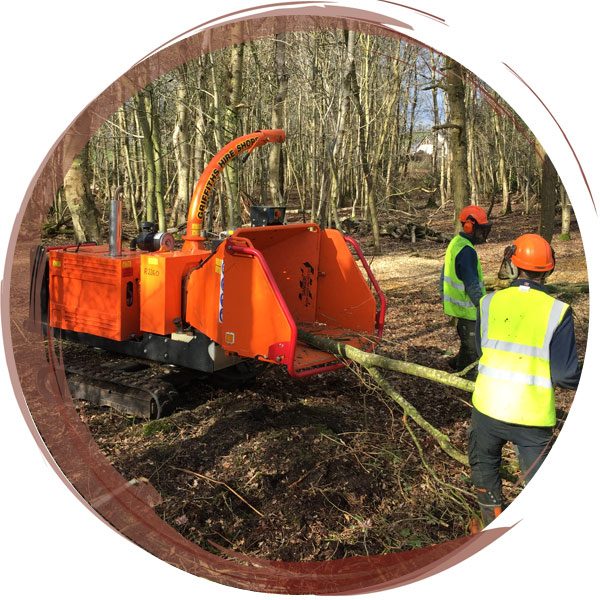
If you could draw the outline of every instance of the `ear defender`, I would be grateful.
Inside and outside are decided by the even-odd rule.
[[[476,222],[471,216],[468,216],[466,221],[463,224],[463,229],[466,234],[472,234],[475,226]]]
[[[503,258],[498,274],[498,279],[503,280],[515,280],[518,274],[518,270],[511,260],[514,255],[516,251],[516,245],[512,245],[505,248]]]

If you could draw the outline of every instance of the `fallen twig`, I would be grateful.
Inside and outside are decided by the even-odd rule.
[[[221,485],[225,487],[260,516],[265,517],[262,513],[254,507],[238,493],[234,490],[227,484],[223,482],[214,479],[202,474],[194,472],[190,470],[184,468],[172,467],[173,469],[181,471],[186,473],[206,480],[218,485]]]

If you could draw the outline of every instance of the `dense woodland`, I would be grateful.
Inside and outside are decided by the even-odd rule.
[[[93,137],[73,165],[57,195],[47,228],[49,233],[71,228],[78,240],[102,240],[110,199],[118,185],[123,185],[127,211],[125,222],[135,226],[144,221],[156,222],[160,231],[183,229],[193,188],[205,165],[229,140],[258,129],[284,129],[288,137],[284,145],[272,144],[256,152],[246,163],[232,161],[215,187],[207,217],[209,231],[229,230],[247,221],[249,204],[286,205],[298,209],[304,220],[341,228],[342,214],[368,223],[376,254],[381,249],[380,238],[388,222],[403,218],[397,204],[418,190],[431,206],[453,202],[456,216],[465,204],[483,204],[494,214],[511,212],[511,202],[523,201],[526,213],[540,201],[540,233],[550,240],[556,205],[563,206],[563,235],[569,232],[570,207],[553,165],[524,123],[485,83],[453,61],[413,42],[326,28],[303,32],[285,33],[212,52],[187,63],[157,79],[126,102]]]

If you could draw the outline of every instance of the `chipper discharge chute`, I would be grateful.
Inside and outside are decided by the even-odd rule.
[[[357,243],[331,228],[322,230],[315,224],[283,225],[285,209],[276,207],[252,207],[253,226],[240,228],[227,237],[207,243],[203,217],[216,179],[232,158],[244,152],[244,161],[255,148],[269,142],[282,143],[286,137],[282,130],[262,130],[231,141],[210,161],[197,183],[190,204],[183,248],[176,250],[173,235],[157,231],[153,223],[142,224],[142,230],[126,249],[121,248],[120,205],[118,189],[111,208],[110,241],[107,246],[82,245],[53,248],[38,247],[32,255],[30,322],[46,327],[53,336],[140,359],[169,364],[200,372],[236,378],[239,371],[246,372],[253,359],[285,365],[292,376],[299,377],[343,367],[333,355],[308,346],[297,339],[300,328],[317,335],[328,336],[363,349],[372,349],[382,334],[386,301]],[[87,364],[64,366],[79,382],[71,392],[145,416],[155,417],[167,414],[173,395],[161,382],[156,383],[135,368],[119,369],[112,363],[103,369],[97,365],[93,374]],[[365,269],[367,281],[348,247],[353,246]],[[135,393],[143,387],[143,397]]]

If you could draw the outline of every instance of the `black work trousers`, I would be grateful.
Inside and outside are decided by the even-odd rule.
[[[511,441],[515,446],[515,450],[519,460],[520,467],[526,483],[530,480],[537,471],[550,450],[553,431],[553,427],[537,427],[512,424],[500,421],[483,414],[473,407],[471,424],[468,430],[468,455],[471,468],[471,478],[475,488],[489,491],[501,498],[501,478],[499,472],[502,448],[506,442]]]
[[[457,331],[460,341],[460,346],[459,351],[454,360],[454,368],[459,372],[474,362],[479,358],[476,348],[475,333],[476,321],[461,318],[457,318]]]

